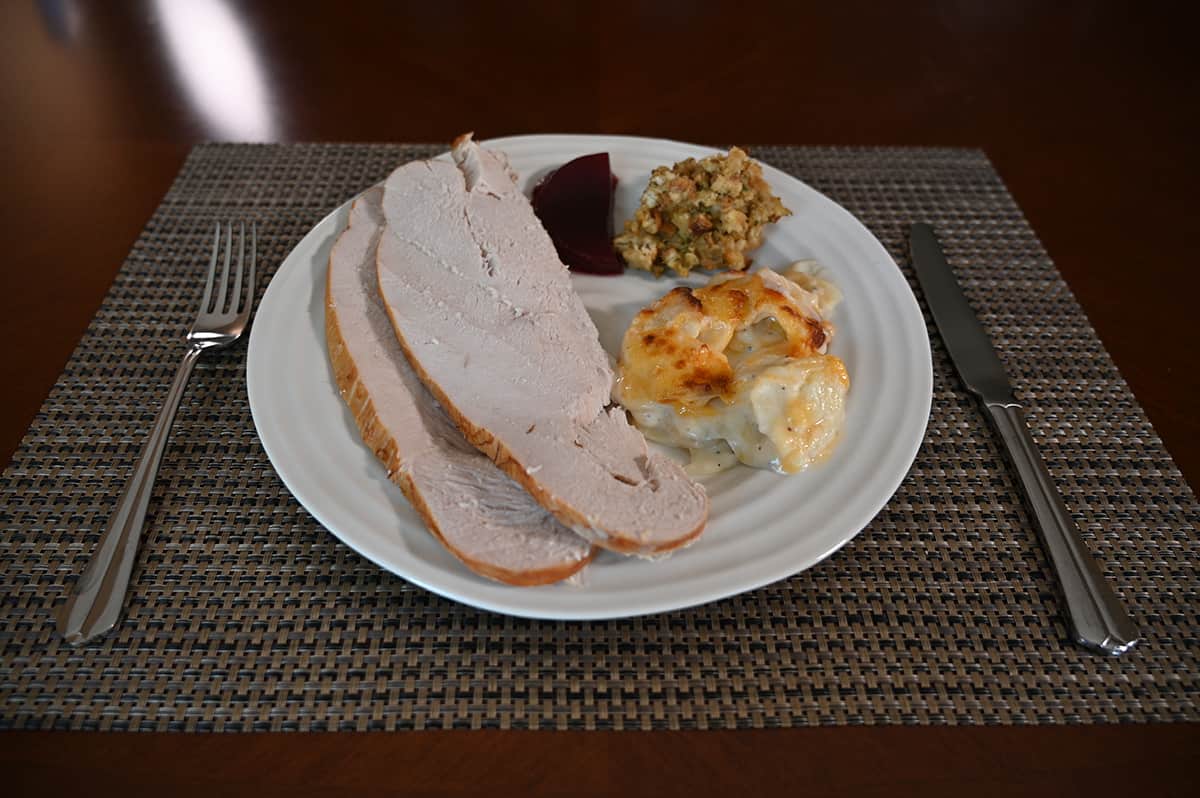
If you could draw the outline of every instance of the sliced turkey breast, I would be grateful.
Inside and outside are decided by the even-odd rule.
[[[378,295],[374,255],[383,225],[381,188],[370,189],[352,205],[349,225],[331,249],[326,290],[326,338],[336,381],[365,442],[386,467],[390,479],[400,487],[436,537],[471,570],[509,584],[532,585],[556,582],[580,570],[593,557],[593,545],[563,526],[515,482],[469,444],[417,378],[405,358]]]
[[[379,242],[377,263],[380,292],[399,340],[418,375],[470,441],[524,487],[562,522],[607,549],[646,556],[668,551],[692,541],[702,532],[708,513],[708,496],[674,461],[650,451],[621,408],[608,406],[613,375],[595,328],[551,242],[500,153],[483,150],[466,135],[454,143],[454,162],[416,161],[396,169],[386,181],[383,208],[387,227]]]

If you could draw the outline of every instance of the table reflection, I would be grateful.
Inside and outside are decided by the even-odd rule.
[[[81,27],[80,10],[75,0],[37,0],[36,5],[46,30],[54,41],[65,43],[73,42],[79,35]]]
[[[195,110],[203,119],[208,135],[218,139],[248,141],[273,140],[277,132],[268,85],[260,62],[245,24],[225,0],[155,0],[155,11],[161,24],[166,47],[180,83]]]

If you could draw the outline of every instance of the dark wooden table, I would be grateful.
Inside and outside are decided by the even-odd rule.
[[[276,2],[15,0],[0,4],[0,223],[7,255],[0,294],[5,390],[0,393],[0,457],[7,461],[191,145],[206,139],[443,141],[468,128],[486,137],[533,132],[629,133],[719,144],[959,145],[984,147],[1037,231],[1188,480],[1200,485],[1195,237],[1199,175],[1200,73],[1187,9],[1090,2],[758,3],[533,4]],[[1084,795],[1134,789],[1145,795],[1189,794],[1200,748],[1196,725],[1044,728],[833,728],[719,733],[440,733],[285,735],[6,734],[0,737],[2,781],[20,792],[171,795],[227,794],[235,786],[260,794],[493,793],[606,795],[675,792],[736,795],[798,787],[829,795]]]

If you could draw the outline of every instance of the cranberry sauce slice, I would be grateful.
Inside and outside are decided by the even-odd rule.
[[[597,153],[574,159],[544,177],[533,190],[532,203],[535,212],[547,230],[561,259],[574,271],[611,275],[623,273],[623,266],[612,248],[612,219],[613,197],[618,178],[611,172],[608,153]]]

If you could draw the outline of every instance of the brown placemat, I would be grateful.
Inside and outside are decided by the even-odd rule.
[[[361,558],[320,527],[283,488],[255,437],[244,389],[245,346],[201,363],[190,384],[160,476],[126,615],[113,635],[74,651],[55,638],[52,615],[96,542],[176,367],[216,219],[247,216],[259,219],[264,284],[289,251],[321,216],[399,163],[441,148],[403,145],[207,145],[196,148],[125,262],[109,294],[0,482],[0,728],[250,730],[448,728],[698,728],[844,724],[1016,724],[1198,720],[1197,503],[1073,298],[983,154],[969,150],[755,148],[755,154],[826,192],[865,222],[906,270],[902,235],[912,220],[933,223],[1030,407],[1032,429],[1093,551],[1145,634],[1145,641],[1122,659],[1092,655],[1066,642],[1052,576],[996,443],[932,333],[935,376],[933,411],[924,445],[901,489],[867,529],[827,562],[778,584],[708,606],[633,620],[583,623],[534,622],[476,611],[415,588]]]

